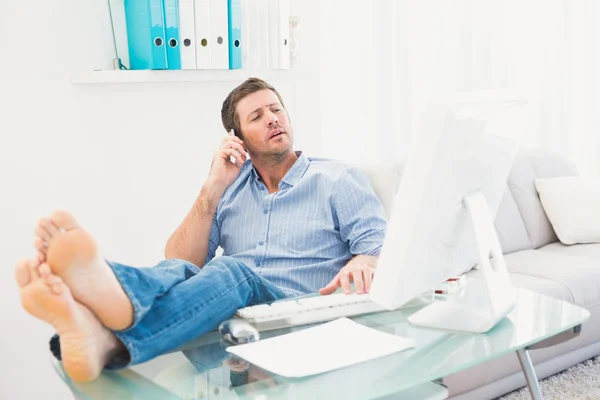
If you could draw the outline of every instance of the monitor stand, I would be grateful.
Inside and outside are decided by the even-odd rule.
[[[470,215],[474,230],[476,245],[478,249],[479,259],[478,269],[482,271],[483,281],[481,282],[471,280],[463,290],[467,291],[466,302],[454,301],[451,296],[445,301],[436,301],[413,314],[408,319],[413,325],[455,331],[478,333],[487,332],[509,313],[513,309],[516,302],[516,295],[510,279],[498,239],[485,197],[481,192],[477,191],[465,197],[464,202]],[[468,292],[482,289],[478,297]]]

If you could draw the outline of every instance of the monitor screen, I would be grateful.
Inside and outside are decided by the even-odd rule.
[[[479,101],[469,101],[467,111],[464,103],[451,101],[435,102],[424,114],[420,128],[416,133],[416,142],[411,149],[395,199],[384,243],[370,293],[371,300],[391,310],[398,308],[449,278],[464,273],[478,263],[479,255],[472,224],[464,199],[471,194],[480,193],[484,196],[492,221],[501,199],[516,150],[514,141],[487,132],[488,120],[517,102],[501,101],[485,98]]]

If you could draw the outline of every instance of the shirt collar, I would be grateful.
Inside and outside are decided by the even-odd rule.
[[[290,169],[282,179],[282,182],[284,182],[293,187],[304,174],[308,168],[310,163],[307,157],[303,155],[301,151],[297,152],[298,158]]]
[[[252,173],[252,175],[255,181],[260,181],[259,176],[252,162],[250,162],[251,169]]]
[[[298,158],[295,162],[290,169],[282,179],[281,182],[284,182],[293,187],[304,174],[308,168],[310,163],[309,159],[300,151],[296,152]],[[252,164],[252,173],[256,181],[259,181],[259,176],[256,170]]]

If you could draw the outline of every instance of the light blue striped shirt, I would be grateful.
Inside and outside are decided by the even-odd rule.
[[[264,278],[281,288],[287,295],[297,295],[315,292],[329,283],[353,255],[378,255],[383,243],[386,226],[385,211],[372,189],[366,176],[360,171],[337,161],[309,158],[301,153],[298,159],[281,181],[277,192],[269,194],[249,159],[243,166],[238,177],[225,191],[218,205],[210,234],[207,262],[213,258],[218,247],[222,247],[223,255],[233,257],[243,262]]]

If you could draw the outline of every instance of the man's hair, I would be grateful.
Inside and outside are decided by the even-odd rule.
[[[234,128],[234,134],[242,139],[239,116],[236,109],[240,100],[253,93],[263,90],[271,90],[278,98],[283,108],[285,108],[282,97],[273,86],[258,78],[249,78],[230,92],[222,105],[221,113],[222,123],[227,132]]]

